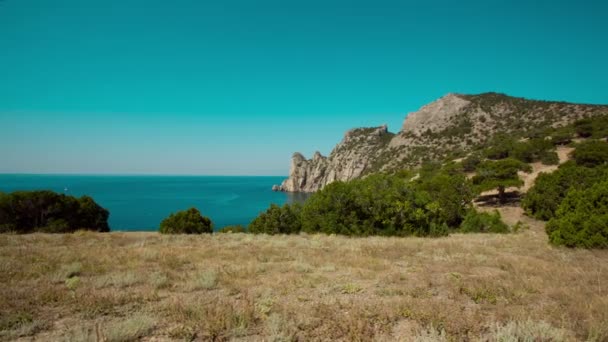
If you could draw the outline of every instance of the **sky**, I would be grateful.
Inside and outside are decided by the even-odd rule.
[[[608,104],[608,1],[524,1],[520,0],[448,1],[370,1],[162,0],[0,0],[0,173],[184,174],[211,175],[287,175],[292,152],[298,151],[309,157],[317,150],[326,155],[351,127],[388,125],[390,131],[397,132],[407,114],[448,93],[477,93],[494,91],[527,98]]]

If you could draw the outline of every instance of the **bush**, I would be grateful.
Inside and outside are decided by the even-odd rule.
[[[494,160],[505,159],[512,155],[513,150],[516,143],[513,138],[509,136],[504,134],[500,134],[495,136],[490,142],[489,147],[484,150],[484,154],[486,158]]]
[[[575,161],[578,165],[589,167],[593,167],[604,164],[608,163],[608,143],[602,141],[594,140],[589,141],[577,145],[576,149],[573,151],[572,156]]]
[[[569,247],[598,248],[608,248],[608,181],[605,180],[585,190],[576,190],[570,191],[560,205],[554,218],[549,221],[546,227],[546,231],[549,236],[550,242],[556,245],[563,245]]]
[[[559,163],[559,158],[558,154],[554,151],[546,151],[546,152],[542,154],[540,160],[542,164],[547,165],[558,165]]]
[[[554,145],[565,145],[569,144],[572,140],[572,133],[569,129],[565,128],[556,131],[552,134],[551,135],[551,143]]]
[[[275,204],[273,204],[263,213],[262,213],[249,224],[248,231],[256,234],[260,233],[271,234],[288,234],[299,233],[301,229],[300,204],[286,204],[281,207]]]
[[[0,232],[8,232],[27,233],[37,231],[60,233],[72,232],[81,229],[105,232],[110,230],[108,223],[109,212],[97,204],[91,197],[85,196],[79,198],[44,190],[42,191],[19,191],[8,194],[0,194]]]
[[[370,235],[425,236],[433,236],[446,235],[453,226],[461,221],[460,213],[464,213],[469,206],[472,191],[467,180],[462,176],[455,177],[439,172],[433,167],[422,170],[420,180],[412,182],[394,176],[374,175],[346,183],[340,182],[332,183],[310,197],[306,202],[302,210],[302,229],[309,233],[318,233],[366,236]]]
[[[241,225],[233,225],[229,226],[226,226],[218,230],[217,233],[245,233],[247,232],[246,228]]]
[[[578,136],[584,138],[592,136],[594,130],[593,125],[593,123],[591,119],[581,119],[583,120],[579,120],[574,123],[574,128]]]
[[[171,214],[161,222],[159,232],[165,234],[192,234],[211,233],[213,232],[211,220],[207,217],[202,216],[198,209],[194,208],[190,208],[190,209]]]
[[[518,187],[524,184],[518,175],[518,171],[531,172],[531,167],[527,164],[515,159],[509,158],[503,160],[493,161],[486,161],[480,164],[477,170],[477,174],[472,179],[473,183],[477,188],[479,192],[495,189],[498,189],[500,202],[504,202],[505,198],[505,188],[513,186]]]
[[[509,228],[504,222],[502,222],[500,214],[496,210],[494,213],[478,212],[474,210],[470,210],[466,216],[460,227],[460,231],[466,233],[509,233]]]
[[[479,164],[480,164],[482,160],[480,156],[478,154],[474,153],[463,159],[462,164],[462,168],[464,172],[474,172]]]
[[[446,173],[445,169],[441,172],[427,177],[423,176],[412,184],[415,190],[425,192],[430,196],[431,200],[437,203],[440,209],[439,214],[439,222],[445,223],[450,227],[458,227],[469,210],[473,199],[477,195],[474,191],[472,182],[463,175],[458,173],[450,174]],[[448,173],[450,168],[447,168]]]
[[[526,163],[530,163],[549,158],[554,154],[557,158],[557,156],[553,150],[554,148],[553,144],[548,140],[543,139],[545,138],[537,138],[535,139],[531,139],[527,141],[522,142],[518,142],[514,144],[513,150],[510,156],[521,161]]]
[[[608,178],[608,167],[604,166],[595,168],[589,168],[576,165],[573,161],[562,164],[555,172],[549,174],[541,173],[537,178],[533,187],[529,189],[522,201],[522,206],[528,214],[538,219],[544,220],[548,220],[555,216],[556,211],[562,201],[566,196],[569,190],[584,189],[589,187],[598,182]]]

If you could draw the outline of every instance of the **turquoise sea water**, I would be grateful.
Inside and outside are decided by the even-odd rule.
[[[255,217],[272,203],[280,204],[302,200],[301,196],[271,191],[272,184],[279,184],[286,177],[212,176],[106,176],[76,175],[22,175],[0,174],[0,191],[9,192],[20,190],[49,190],[76,196],[89,195],[99,204],[110,211],[109,223],[112,230],[134,231],[139,230],[157,230],[161,220],[172,212],[195,207],[213,220],[216,230],[226,225],[239,224],[246,225]]]

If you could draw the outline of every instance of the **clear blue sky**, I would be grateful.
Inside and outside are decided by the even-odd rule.
[[[291,154],[297,150],[309,156],[317,149],[326,155],[350,127],[388,124],[391,131],[398,131],[405,114],[449,92],[470,93],[496,91],[524,97],[608,104],[608,1],[432,1],[306,1],[102,0],[0,0],[0,173],[139,173],[287,175]]]

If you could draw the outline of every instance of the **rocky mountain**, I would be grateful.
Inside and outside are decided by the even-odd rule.
[[[523,137],[551,127],[558,127],[580,119],[608,112],[608,105],[592,105],[532,100],[513,97],[497,93],[486,93],[477,95],[449,94],[407,115],[400,131],[396,134],[390,133],[386,125],[372,128],[358,128],[347,131],[342,140],[326,158],[316,151],[312,159],[306,159],[301,153],[295,153],[292,157],[289,176],[280,186],[274,186],[273,190],[293,192],[313,192],[334,181],[346,181],[377,172],[394,172],[404,168],[416,166],[425,161],[462,157],[474,149],[484,145],[496,134],[501,133]]]

